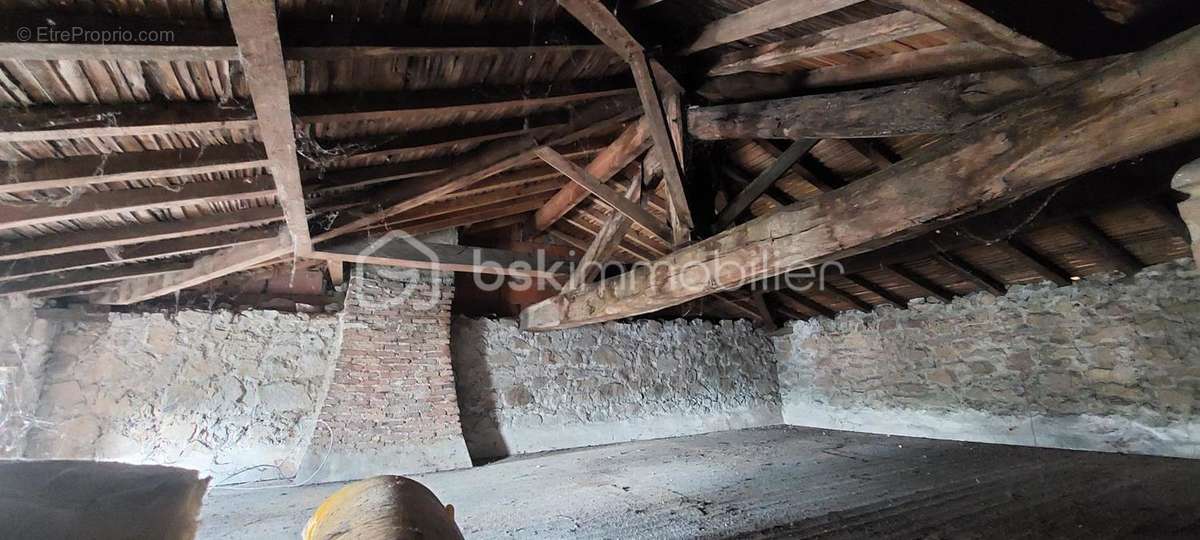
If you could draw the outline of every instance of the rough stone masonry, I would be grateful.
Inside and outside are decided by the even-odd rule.
[[[745,321],[712,323],[696,320],[616,322],[546,333],[522,332],[514,319],[471,319],[456,317],[452,344],[465,437],[474,457],[488,457],[778,424],[782,422],[771,340]]]
[[[1200,408],[1200,274],[1188,260],[1149,268],[1130,279],[1096,276],[1066,288],[1047,284],[1013,287],[1004,298],[979,293],[945,304],[917,301],[908,310],[884,309],[792,324],[790,336],[779,340],[779,368],[785,420],[790,424],[892,434],[1090,450],[1111,451],[1200,458],[1200,427],[1193,416]]]

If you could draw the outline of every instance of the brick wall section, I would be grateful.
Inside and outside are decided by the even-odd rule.
[[[369,268],[351,275],[344,312],[342,348],[320,417],[320,423],[299,478],[305,478],[320,469],[313,481],[332,481],[362,478],[380,474],[407,474],[471,466],[461,431],[449,345],[450,307],[453,296],[453,276],[449,274]]]

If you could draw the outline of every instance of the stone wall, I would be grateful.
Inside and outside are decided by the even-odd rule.
[[[321,482],[363,478],[380,474],[407,474],[471,466],[462,436],[449,349],[450,306],[454,291],[452,274],[358,266],[350,278],[344,313],[344,343],[321,415],[322,423],[309,450],[299,477]]]
[[[37,318],[35,314],[37,304],[23,296],[0,297],[0,383],[0,458],[10,458],[23,456],[27,434],[36,422],[36,411],[42,384],[42,376],[50,345],[58,326],[49,321]]]
[[[782,422],[771,340],[745,322],[643,321],[604,324],[556,332],[535,334],[520,331],[515,320],[458,318],[454,320],[452,345],[465,436],[473,457],[485,458],[547,450],[778,424]]]
[[[90,319],[62,322],[45,369],[45,380],[37,416],[40,425],[31,433],[24,457],[115,460],[134,463],[174,465],[195,469],[214,477],[214,482],[239,482],[293,475],[315,427],[317,412],[339,344],[339,319],[254,310],[245,313],[184,311],[167,315],[159,313],[113,313]],[[264,464],[231,478],[235,472]]]
[[[937,438],[1200,458],[1200,428],[1193,416],[1200,408],[1200,274],[1183,262],[1150,268],[1131,279],[1089,278],[1073,287],[1057,288],[1049,284],[1014,287],[1004,298],[978,294],[956,299],[950,304],[915,302],[907,311],[881,307],[871,314],[845,314],[835,319],[793,323],[790,336],[778,341],[780,377],[785,419],[789,424]]]

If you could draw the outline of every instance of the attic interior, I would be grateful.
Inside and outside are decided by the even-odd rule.
[[[1200,530],[1200,221],[1200,6],[1189,0],[304,0],[0,0],[0,345],[0,514],[16,536],[98,538],[396,538],[1195,537]]]

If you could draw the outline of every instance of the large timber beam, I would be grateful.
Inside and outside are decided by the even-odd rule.
[[[255,0],[228,0],[226,6],[240,52],[246,78],[257,113],[259,135],[271,163],[270,167],[276,188],[278,204],[282,208],[293,246],[299,255],[307,254],[312,248],[296,146],[287,78],[274,3]]]
[[[924,134],[944,134],[955,133],[1004,105],[1033,94],[1053,85],[1079,78],[1103,66],[1109,59],[1043,67],[970,74],[926,81],[860,90],[736,104],[693,108],[688,111],[688,130],[694,137],[704,140],[763,138],[772,139],[823,138],[874,138]]]
[[[423,242],[406,235],[384,236],[374,238],[368,237],[338,240],[324,244],[314,253],[313,257],[327,260],[425,270],[483,274],[540,279],[556,279],[570,272],[572,260],[553,257],[541,250],[535,253],[528,253],[505,250]]]
[[[1011,105],[953,137],[928,146],[901,163],[845,187],[730,230],[627,273],[529,307],[522,314],[522,327],[535,330],[571,327],[642,314],[775,275],[889,245],[913,237],[968,214],[996,208],[1091,170],[1200,136],[1200,108],[1194,74],[1200,67],[1200,26],[1135,55],[1119,59],[1076,83],[1064,85]]]
[[[552,149],[543,148],[538,150],[538,155],[549,164],[557,169],[573,181],[586,189],[606,204],[665,241],[672,242],[670,231],[651,214],[634,201],[632,201],[570,162]]]

